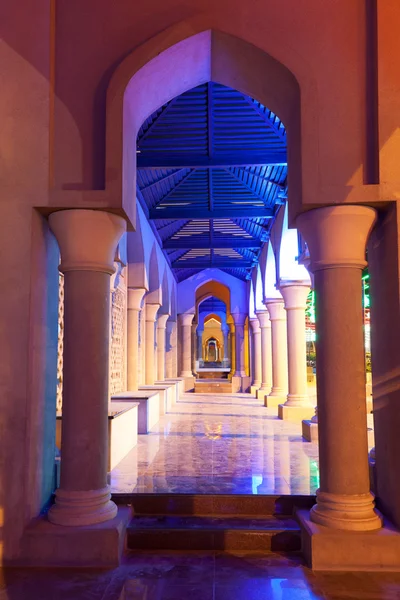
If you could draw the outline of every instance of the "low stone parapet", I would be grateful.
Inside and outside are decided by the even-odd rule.
[[[138,391],[131,391],[121,392],[111,397],[112,403],[117,402],[133,402],[138,404],[138,434],[146,434],[158,423],[160,414],[160,392],[156,391],[139,389]]]

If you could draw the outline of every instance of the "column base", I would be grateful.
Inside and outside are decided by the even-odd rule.
[[[299,395],[295,394],[288,394],[285,403],[286,406],[295,407],[300,407],[309,406],[311,403],[308,394]]]
[[[270,394],[265,396],[264,405],[267,407],[277,407],[285,401],[286,397],[287,396],[279,395],[281,396],[275,395]]]
[[[294,422],[300,422],[304,420],[309,420],[314,416],[315,412],[315,407],[311,406],[302,407],[294,406],[286,406],[286,404],[281,404],[278,408],[278,417],[283,420]]]
[[[97,524],[112,520],[116,517],[118,510],[116,505],[110,500],[111,496],[109,486],[99,490],[77,491],[70,491],[59,488],[55,493],[55,503],[50,509],[48,513],[48,518],[51,523],[68,527],[84,526]]]
[[[316,494],[317,498],[317,502],[312,508],[310,512],[310,517],[313,522],[320,525],[337,530],[353,531],[372,531],[380,529],[382,525],[382,517],[374,510],[374,502],[373,495],[369,492],[364,494],[352,495],[333,494],[317,490]]]
[[[251,379],[249,376],[238,376],[234,375],[233,377],[232,375],[232,392],[235,393],[245,393],[249,391]]]
[[[132,516],[129,507],[120,507],[116,516],[110,521],[89,526],[67,527],[50,523],[45,514],[34,520],[26,529],[22,541],[21,558],[17,565],[33,567],[111,567],[119,566],[124,546],[126,528]]]
[[[193,375],[192,371],[182,371],[180,375],[180,378],[187,379],[185,378],[193,377]]]
[[[267,388],[260,387],[257,391],[256,393],[257,399],[262,400],[264,401],[266,396],[267,396],[270,391],[270,389],[265,389]]]
[[[317,571],[400,571],[400,532],[389,523],[385,523],[383,528],[373,531],[346,531],[324,527],[310,520],[310,512],[305,510],[299,510],[295,513],[301,526],[302,546],[302,552],[310,568]]]
[[[252,386],[251,384],[250,391],[251,395],[255,396],[256,398],[257,394],[258,389],[259,391],[260,385],[254,384]]]
[[[318,440],[318,423],[311,422],[313,421],[311,420],[303,420],[302,423],[302,437],[306,440],[310,442],[317,442]]]

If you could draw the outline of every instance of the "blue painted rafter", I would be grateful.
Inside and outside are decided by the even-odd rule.
[[[224,156],[213,157],[203,156],[192,156],[188,153],[180,156],[161,155],[138,155],[137,160],[137,169],[163,169],[200,168],[204,169],[209,168],[222,168],[232,166],[247,166],[282,165],[286,166],[287,160],[287,156],[286,149],[273,149],[260,153],[254,153],[250,152],[242,153],[234,153]]]
[[[282,141],[286,142],[286,133],[285,129],[282,129],[276,126],[275,124],[263,110],[255,103],[253,99],[247,96],[244,96],[245,99],[260,117],[264,120],[268,127],[269,127],[280,137]]]
[[[213,142],[214,138],[213,133],[214,129],[213,116],[213,83],[209,82],[207,85],[207,123],[208,145],[208,155],[210,159],[213,154]]]
[[[149,212],[149,216],[150,220],[163,219],[167,220],[172,219],[204,219],[254,217],[260,217],[266,219],[270,219],[274,217],[274,210],[262,207],[237,208],[233,206],[220,209],[215,209],[212,211],[208,211],[201,208],[196,208],[183,206],[183,207],[152,209]]]
[[[190,237],[177,240],[169,238],[163,242],[163,249],[169,249],[214,248],[248,248],[261,249],[262,243],[260,240],[255,238],[251,239],[240,239],[236,238],[233,242],[231,238],[222,240],[213,238],[214,239],[205,238],[207,239],[197,239],[194,237]]]
[[[286,187],[278,182],[274,181],[272,178],[266,177],[260,174],[252,172],[253,171],[248,171],[244,168],[240,167],[236,167],[238,170],[249,176],[254,177],[268,184],[271,184],[277,187],[279,190],[284,192],[286,189]]]
[[[187,219],[183,219],[181,220],[177,220],[173,221],[167,225],[164,226],[159,228],[157,227],[161,240],[165,239],[162,232],[166,233],[164,232],[168,229],[167,239],[179,232],[184,226],[188,221]],[[154,222],[150,222],[154,224],[156,223]],[[164,243],[163,240],[162,243]]]
[[[179,281],[209,267],[219,268],[243,280],[247,280],[269,234],[270,226],[276,214],[276,205],[280,203],[285,192],[287,166],[286,131],[276,115],[252,99],[235,90],[210,82],[188,91],[165,105],[146,120],[138,135],[138,195],[153,228],[161,242],[164,253]]]
[[[189,260],[181,260],[173,261],[171,265],[173,269],[174,268],[186,268],[202,270],[209,268],[246,268],[251,268],[255,265],[253,262],[245,259],[241,259],[239,260],[235,259],[215,260],[211,261],[210,259],[206,260]]]
[[[188,170],[184,168],[181,168],[168,175],[165,176],[153,182],[152,183],[142,187],[140,187],[141,193],[146,192],[151,189],[171,179],[173,179],[180,175],[181,172]]]
[[[193,169],[183,177],[170,191],[165,194],[159,199],[155,205],[156,207],[160,205],[162,203],[170,196],[175,193],[177,189],[191,177],[196,171],[196,169]]]
[[[165,105],[161,111],[149,126],[146,131],[144,131],[138,138],[137,143],[138,149],[144,140],[145,140],[155,127],[165,116],[168,112],[174,105],[177,101],[179,97],[175,97],[177,98],[172,99],[169,103]]]
[[[232,178],[234,178],[238,181],[245,187],[255,196],[265,204],[266,202],[265,196],[262,194],[260,194],[256,191],[249,185],[243,181],[234,173],[227,168],[225,168],[224,171],[229,174]]]

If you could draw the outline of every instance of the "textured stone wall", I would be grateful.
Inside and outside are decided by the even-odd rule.
[[[111,320],[110,343],[110,367],[109,390],[110,395],[126,390],[127,381],[126,364],[127,324],[127,299],[126,270],[121,263],[117,263],[117,268],[114,280],[114,285],[111,289]]]
[[[58,338],[57,361],[57,387],[56,398],[57,414],[61,413],[62,405],[63,376],[63,348],[64,326],[64,276],[61,272],[59,275],[59,291],[58,314]]]

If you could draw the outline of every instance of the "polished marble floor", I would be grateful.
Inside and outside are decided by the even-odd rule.
[[[300,557],[296,555],[290,558],[277,555],[247,556],[221,554],[133,553],[124,558],[123,564],[116,569],[104,571],[85,569],[51,569],[13,569],[0,571],[0,600],[203,600],[398,600],[400,596],[400,574],[390,573],[314,573],[304,566]]]
[[[318,452],[317,444],[304,441],[301,435],[301,424],[283,421],[277,418],[277,408],[264,408],[263,403],[249,394],[219,395],[186,393],[147,435],[140,435],[137,446],[123,459],[111,473],[111,488],[113,493],[172,493],[207,494],[314,494],[319,485]],[[369,431],[369,445],[373,446],[373,432]],[[368,415],[368,426],[372,428],[372,415]]]

